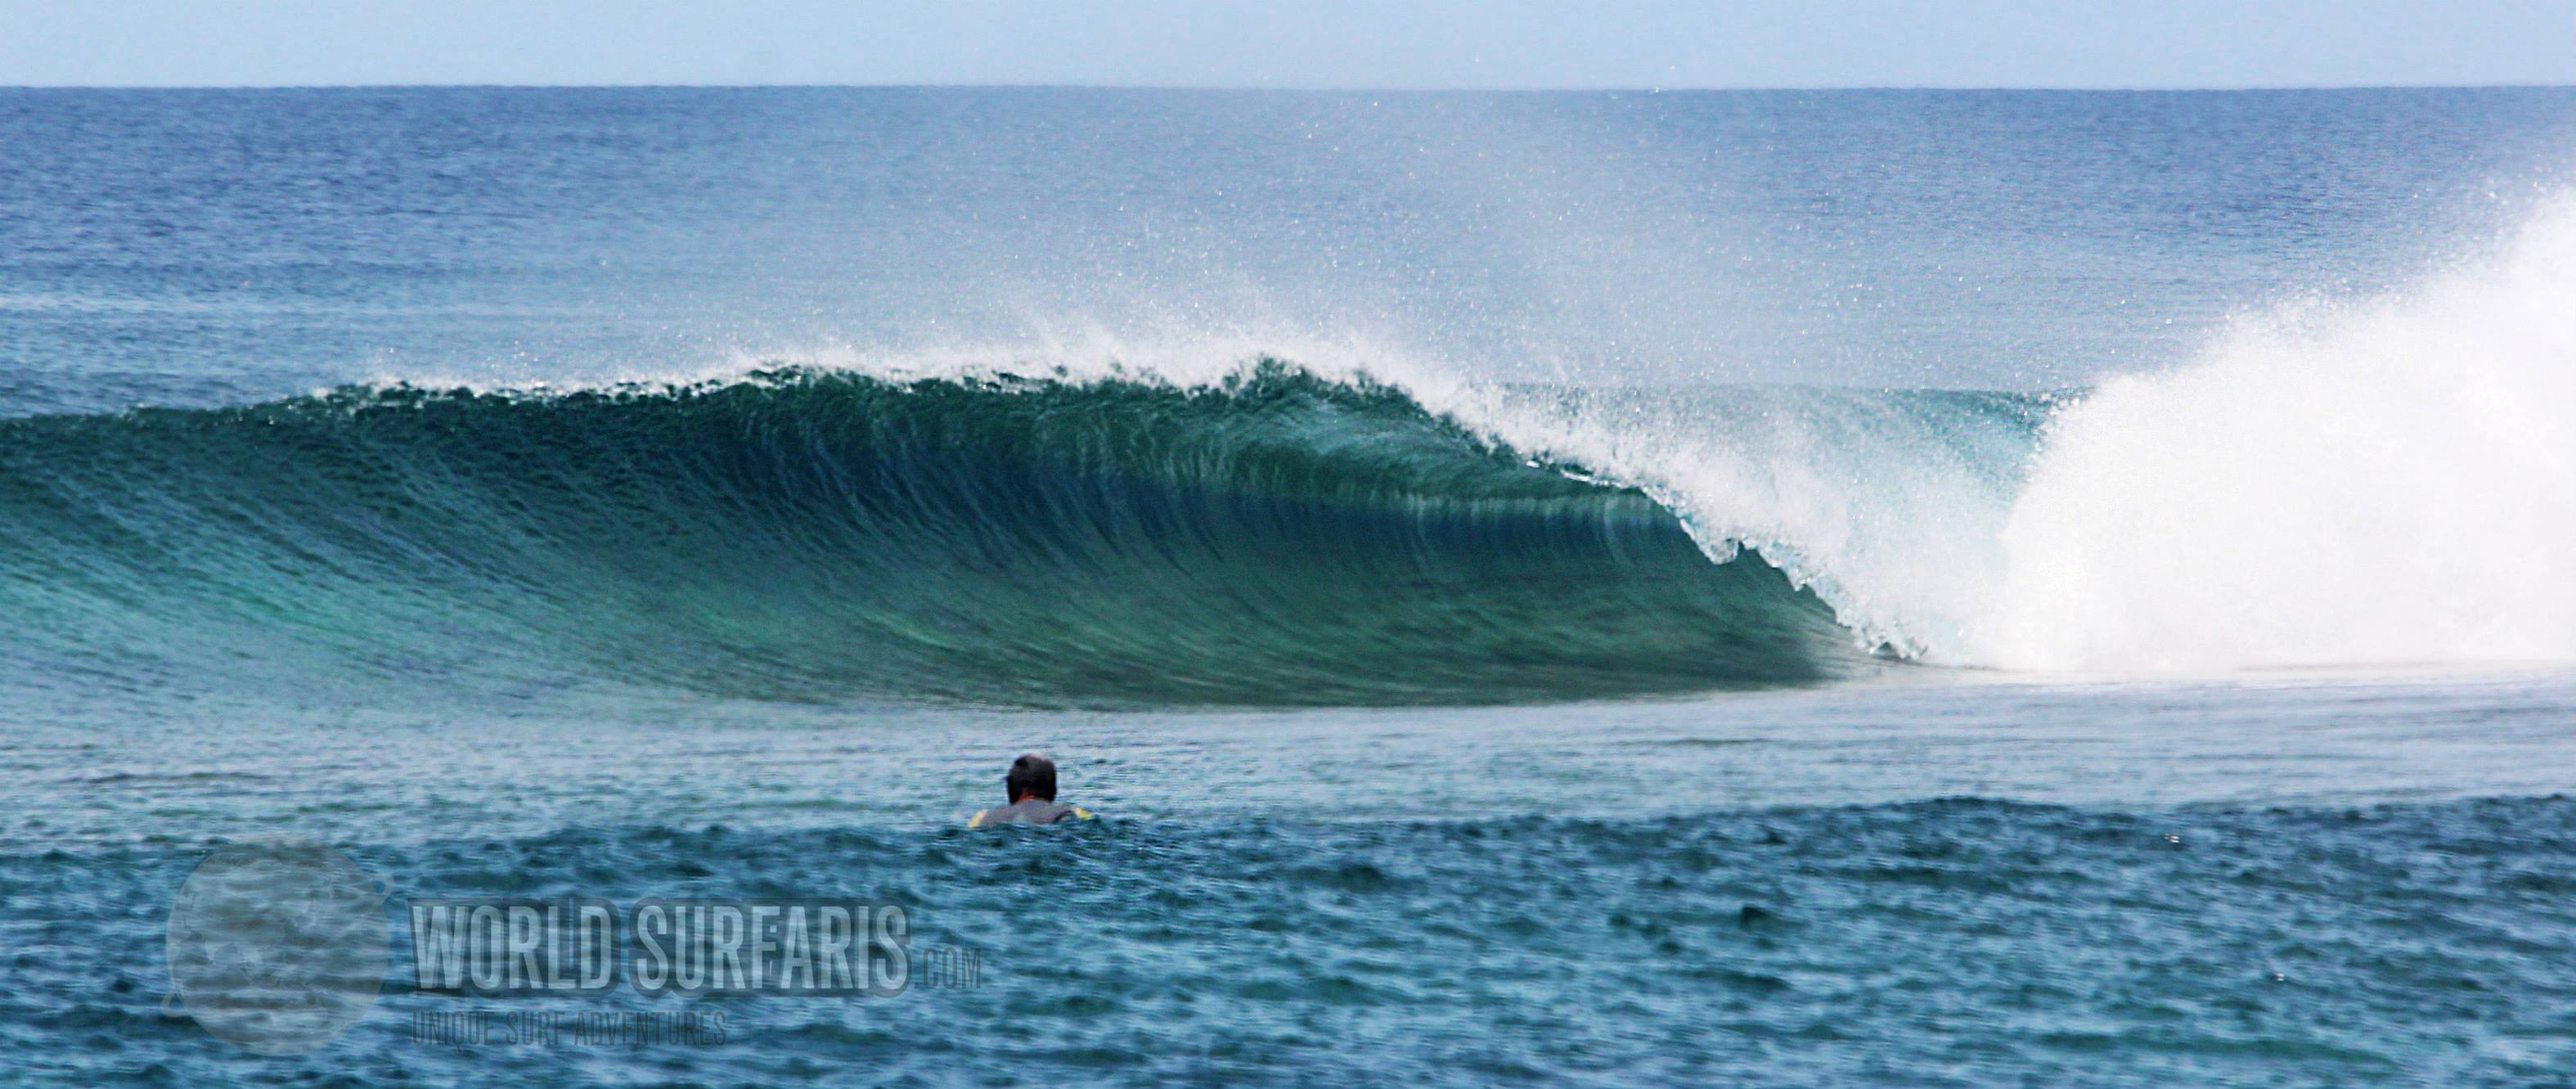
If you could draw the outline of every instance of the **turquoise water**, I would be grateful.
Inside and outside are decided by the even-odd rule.
[[[17,975],[0,1004],[15,1079],[44,1084],[1068,1084],[2529,1085],[2576,1070],[2576,741],[2575,443],[2576,95],[2566,91],[1400,95],[958,90],[427,90],[309,92],[0,91],[0,953]],[[414,991],[407,905],[463,897],[853,897],[904,906],[923,956],[973,954],[976,978],[880,998],[462,998]],[[224,847],[287,836],[332,844],[385,892],[392,958],[366,1016],[318,1051],[260,1056],[210,1035],[179,1000],[166,933],[193,869]],[[427,1016],[721,1013],[722,1039],[444,1039]],[[1084,826],[969,835],[1012,755],[1053,752]]]

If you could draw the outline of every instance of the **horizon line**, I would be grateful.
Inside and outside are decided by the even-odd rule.
[[[1326,94],[1585,94],[1893,92],[2004,93],[2207,93],[2486,90],[2576,90],[2576,82],[2278,84],[2259,83],[2197,86],[2131,85],[2074,86],[2027,84],[1826,84],[1643,86],[1603,85],[1430,87],[1426,86],[1238,85],[1066,82],[897,82],[875,83],[789,82],[767,83],[695,82],[547,83],[496,82],[434,82],[154,84],[0,83],[0,91],[231,91],[482,90],[1036,90]]]

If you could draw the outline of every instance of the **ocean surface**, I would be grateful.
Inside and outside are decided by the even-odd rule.
[[[68,1085],[1049,1085],[2516,1086],[2576,1084],[2576,89],[2158,93],[1910,92],[1386,94],[959,89],[0,90],[0,953],[6,1082]],[[416,989],[408,905],[451,897],[849,897],[905,908],[915,950],[979,968],[882,997],[459,997]],[[248,1051],[200,1027],[171,920],[201,863],[242,845],[309,839],[343,853],[383,894],[390,959],[346,1034],[290,1055]],[[969,833],[1014,754],[1049,751],[1090,824]],[[719,1015],[718,1037],[423,1033],[476,1014]]]

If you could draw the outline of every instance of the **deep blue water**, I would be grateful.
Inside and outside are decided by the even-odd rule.
[[[1337,94],[1132,90],[0,90],[0,943],[13,1079],[42,1084],[1023,1084],[2540,1085],[2576,1079],[2576,576],[2559,557],[2576,531],[2576,90],[2190,93]],[[975,954],[976,984],[875,998],[469,999],[415,992],[403,928],[371,1012],[318,1051],[255,1056],[200,1029],[164,938],[199,862],[276,836],[322,840],[383,886],[389,922],[429,898],[850,896],[903,905],[921,949]],[[723,1013],[722,1041],[421,1040],[419,1015],[481,1011]],[[1013,754],[1049,750],[1096,824],[969,834]]]
[[[328,91],[0,91],[0,252],[12,405],[88,409],[270,397],[350,380],[431,374],[533,380],[700,371],[727,354],[1009,346],[1031,353],[1100,328],[1131,340],[1350,336],[1502,375],[2031,389],[2172,360],[2228,311],[2300,294],[2389,287],[2511,225],[2567,178],[2576,93],[2565,89],[2197,93],[1350,94],[1035,90],[382,90]]]

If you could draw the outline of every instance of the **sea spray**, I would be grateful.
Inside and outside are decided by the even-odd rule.
[[[2030,481],[2001,533],[2009,564],[1998,601],[1974,633],[1973,658],[2012,668],[2114,670],[2576,659],[2576,319],[2576,201],[2560,202],[2540,216],[2498,257],[2439,278],[2414,292],[2341,311],[2250,322],[2185,369],[2111,379],[2054,418]]]

